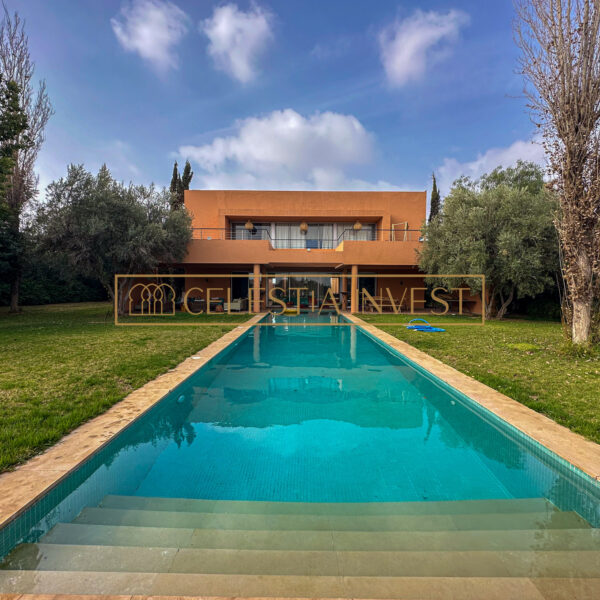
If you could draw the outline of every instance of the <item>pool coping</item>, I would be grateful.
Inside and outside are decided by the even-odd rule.
[[[237,340],[264,317],[263,312],[238,325],[232,324],[232,329],[173,368],[138,388],[100,415],[79,426],[41,454],[34,457],[11,471],[0,474],[0,529],[12,522],[107,444],[116,436],[160,401],[174,388]]]
[[[521,432],[542,445],[595,480],[600,482],[600,446],[528,407],[446,364],[439,360],[352,314],[344,313],[345,317],[371,335],[400,353],[410,360],[434,375]]]

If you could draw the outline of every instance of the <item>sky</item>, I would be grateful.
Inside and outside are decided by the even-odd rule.
[[[65,175],[68,163],[82,164],[94,172],[105,162],[116,178],[136,183],[169,185],[174,160],[191,162],[194,173],[191,189],[429,190],[433,171],[444,195],[459,175],[477,177],[499,165],[508,166],[520,158],[542,163],[543,155],[522,96],[523,80],[517,72],[518,51],[512,39],[512,0],[395,1],[379,0],[266,0],[227,2],[205,0],[6,0],[8,8],[24,16],[37,78],[44,78],[55,109],[37,165],[41,187]]]

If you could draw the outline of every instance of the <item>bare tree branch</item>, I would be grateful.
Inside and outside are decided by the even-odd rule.
[[[520,69],[526,81],[525,94],[535,122],[542,132],[553,185],[561,202],[556,224],[561,244],[561,257],[569,304],[572,311],[572,338],[575,343],[586,343],[589,338],[595,289],[594,278],[600,275],[600,3],[596,0],[516,0],[517,18],[514,25],[515,41],[521,50]]]

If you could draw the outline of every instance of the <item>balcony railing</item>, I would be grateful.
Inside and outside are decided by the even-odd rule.
[[[407,229],[379,229],[360,231],[356,231],[352,229],[347,229],[334,239],[323,239],[313,238],[303,233],[302,237],[292,238],[273,238],[269,230],[264,229],[250,230],[233,230],[229,228],[192,228],[192,239],[207,240],[268,240],[275,249],[334,249],[344,241],[354,241],[411,242],[423,242],[421,230]]]

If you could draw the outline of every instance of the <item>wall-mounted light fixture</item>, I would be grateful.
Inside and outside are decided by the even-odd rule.
[[[360,231],[362,228],[362,223],[358,220],[354,223],[353,228],[356,231]]]
[[[248,220],[245,224],[245,229],[249,231],[253,230],[254,228],[254,226],[251,220],[249,218]]]
[[[308,224],[304,221],[300,224],[299,228],[302,233],[306,234],[308,230]]]

